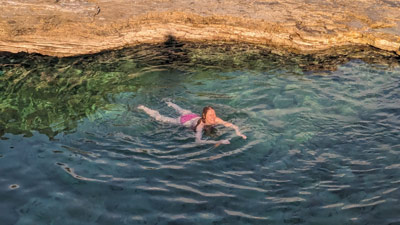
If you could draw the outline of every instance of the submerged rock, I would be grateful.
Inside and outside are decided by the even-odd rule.
[[[305,0],[201,0],[197,1],[177,0],[114,0],[4,0],[0,6],[0,51],[37,53],[55,56],[69,56],[96,53],[101,51],[121,48],[145,43],[150,44],[165,42],[166,38],[172,36],[181,42],[199,42],[206,43],[213,42],[246,43],[276,46],[286,51],[306,53],[335,48],[339,46],[366,45],[400,54],[400,5],[397,1],[381,0],[327,1]]]

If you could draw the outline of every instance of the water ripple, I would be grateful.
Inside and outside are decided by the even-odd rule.
[[[218,191],[213,193],[208,193],[204,192],[192,187],[185,185],[180,185],[171,183],[168,181],[163,181],[161,180],[160,182],[164,183],[166,186],[181,190],[182,190],[198,194],[205,197],[235,197],[235,195],[228,194],[224,193]]]
[[[73,177],[79,180],[87,181],[104,182],[105,182],[105,181],[97,179],[90,178],[79,175],[75,172],[73,168],[70,168],[67,164],[61,163],[55,163],[59,166],[66,172]]]
[[[229,215],[233,216],[237,216],[247,218],[258,220],[266,220],[269,218],[267,217],[260,217],[254,216],[238,211],[236,211],[225,209],[224,212]]]
[[[231,151],[229,151],[218,154],[211,156],[199,158],[191,159],[191,161],[207,161],[221,159],[221,158],[230,156],[241,153],[249,149],[253,146],[263,142],[260,140],[255,140],[250,142],[244,146],[235,150]]]
[[[281,197],[283,198],[275,197],[266,197],[267,200],[270,200],[275,203],[286,203],[301,202],[306,201],[306,199],[299,197]]]
[[[162,199],[170,202],[173,203],[181,203],[198,204],[203,204],[208,202],[206,201],[198,201],[194,199],[182,197],[167,197]]]
[[[351,204],[345,205],[341,208],[344,209],[349,209],[358,208],[372,206],[378,205],[386,202],[386,200],[380,200],[375,202],[363,204]]]
[[[229,188],[233,188],[245,190],[261,192],[261,193],[265,193],[269,191],[261,188],[243,185],[241,185],[230,183],[225,182],[219,179],[213,179],[206,182],[205,183],[214,185],[214,184]]]

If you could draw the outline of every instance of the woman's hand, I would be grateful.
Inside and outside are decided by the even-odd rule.
[[[227,138],[226,140],[221,140],[220,143],[223,144],[230,144],[230,142]]]
[[[244,135],[239,132],[236,132],[236,135],[242,137],[243,139],[247,139],[247,136]]]
[[[217,142],[215,145],[215,147],[217,147],[221,144],[230,144],[230,142],[227,138],[226,140],[222,140]]]

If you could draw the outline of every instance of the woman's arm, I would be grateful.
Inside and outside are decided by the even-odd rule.
[[[201,140],[202,136],[204,124],[201,123],[197,126],[196,131],[196,143],[203,144],[230,144],[229,140],[222,140],[218,141],[210,140]]]
[[[219,124],[221,124],[225,126],[226,127],[230,127],[234,129],[236,133],[236,135],[242,137],[244,139],[248,138],[240,132],[239,128],[235,125],[231,123],[225,121],[218,117],[216,119],[216,123]]]

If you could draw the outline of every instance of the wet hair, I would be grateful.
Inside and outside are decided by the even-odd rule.
[[[201,122],[205,123],[206,117],[207,112],[211,109],[214,109],[210,106],[207,106],[203,108],[202,116],[201,117],[198,121],[194,128],[194,131],[196,131],[197,127]]]

